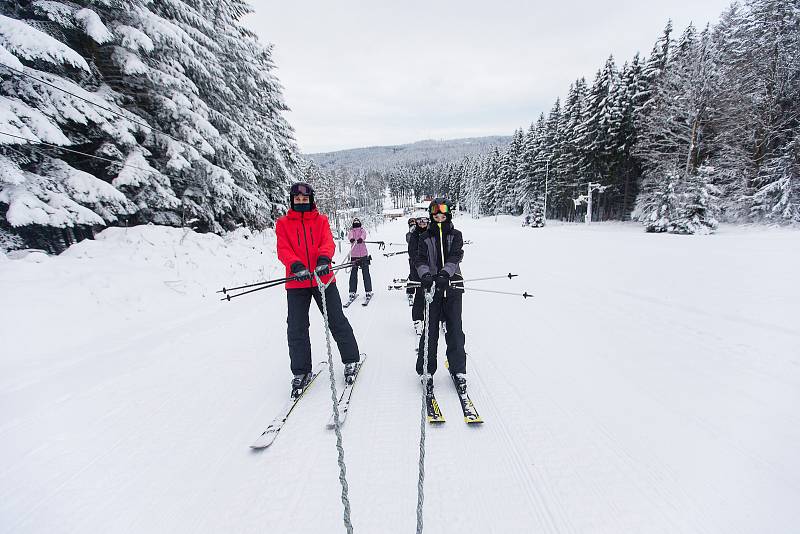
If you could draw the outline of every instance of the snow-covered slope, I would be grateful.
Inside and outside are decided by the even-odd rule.
[[[460,421],[457,399],[447,379],[437,373],[438,396],[448,423],[427,429],[425,531],[469,533],[788,533],[800,531],[800,328],[797,323],[800,234],[792,231],[725,227],[714,237],[647,235],[631,224],[555,225],[542,229],[522,229],[514,218],[455,221],[470,240],[462,269],[467,277],[519,272],[513,281],[474,283],[475,287],[534,293],[534,299],[471,292],[463,299],[471,394],[486,423],[475,429]],[[37,254],[0,261],[0,533],[91,532],[343,532],[334,434],[325,428],[331,405],[326,374],[313,386],[272,447],[257,453],[248,448],[286,399],[290,377],[285,335],[285,295],[280,287],[226,302],[217,301],[217,288],[281,275],[270,234],[216,237],[151,226],[109,230],[55,258]],[[388,281],[407,272],[405,256],[385,258],[373,250],[376,297],[367,309],[356,305],[347,310],[362,350],[369,353],[343,433],[355,532],[414,532],[417,489],[420,390],[413,369],[411,315],[403,294],[384,290]],[[326,357],[319,314],[312,310],[312,341],[316,361]],[[405,224],[395,221],[370,237],[401,241]]]

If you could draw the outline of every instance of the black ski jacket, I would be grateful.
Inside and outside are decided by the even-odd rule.
[[[441,226],[441,237],[439,223],[432,223],[427,231],[419,235],[415,264],[417,273],[420,278],[428,272],[435,276],[441,270],[445,270],[453,281],[463,279],[461,275],[460,264],[463,258],[463,237],[461,232],[453,227],[451,222],[443,222]]]

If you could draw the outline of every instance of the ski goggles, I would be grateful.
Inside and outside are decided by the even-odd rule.
[[[305,183],[296,183],[291,186],[290,193],[293,196],[300,194],[301,195],[309,196],[313,194],[313,188],[309,185]]]
[[[439,204],[434,204],[430,206],[430,212],[432,216],[438,213],[446,214],[449,213],[449,206],[445,203],[437,203]]]
[[[419,217],[421,218],[417,218],[416,221],[418,224],[422,224],[426,225],[429,223],[429,219],[426,217]]]

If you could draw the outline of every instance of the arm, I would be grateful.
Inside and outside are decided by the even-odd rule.
[[[421,235],[418,239],[417,248],[415,255],[414,265],[416,268],[418,275],[421,277],[431,272],[428,262],[428,249],[425,236]]]
[[[277,253],[279,260],[287,267],[291,268],[292,265],[297,262],[303,263],[301,259],[292,248],[288,230],[283,220],[279,219],[276,225]]]

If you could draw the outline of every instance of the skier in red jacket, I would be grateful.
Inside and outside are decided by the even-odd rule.
[[[307,183],[294,183],[290,190],[290,211],[276,221],[277,251],[279,260],[286,266],[286,277],[293,276],[297,279],[286,283],[288,309],[287,320],[287,337],[293,377],[292,384],[292,397],[301,394],[312,375],[311,344],[309,334],[309,310],[312,297],[322,313],[322,296],[315,277],[311,270],[315,270],[324,285],[335,277],[330,268],[335,246],[327,217],[319,213],[315,205],[313,188]],[[351,383],[359,360],[359,349],[351,326],[343,313],[341,299],[334,279],[325,291],[330,330],[339,350],[345,369],[345,380]]]

